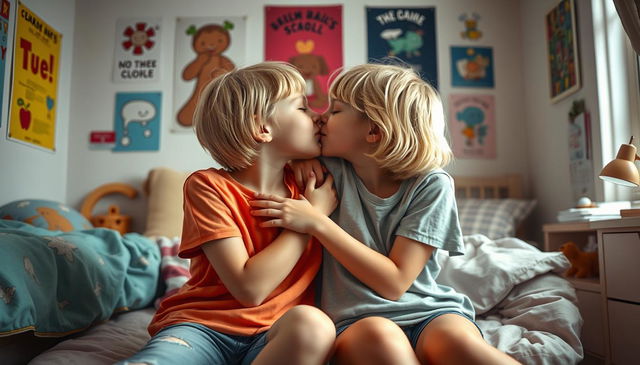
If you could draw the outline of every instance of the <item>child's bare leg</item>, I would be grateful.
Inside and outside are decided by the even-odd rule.
[[[281,318],[277,320],[267,334],[267,343],[252,364],[256,365],[277,364],[298,364],[302,365],[313,364],[322,364],[326,362],[335,340],[335,326],[329,317],[320,310],[314,307],[305,305],[299,305],[286,312]]]
[[[339,364],[351,365],[364,364],[368,365],[377,364],[419,364],[415,354],[405,334],[399,326],[390,320],[382,317],[369,317],[357,321],[340,334],[336,340],[334,363]]]
[[[444,314],[431,321],[424,329],[418,339],[416,347],[416,353],[421,363],[436,364],[519,364],[517,361],[489,344],[484,340],[475,325],[465,317],[455,314]]]

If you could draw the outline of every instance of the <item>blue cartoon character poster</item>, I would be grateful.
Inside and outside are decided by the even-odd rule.
[[[459,158],[484,158],[488,159],[496,157],[496,133],[494,113],[495,113],[495,101],[493,95],[460,95],[452,94],[449,99],[449,108],[450,112],[449,125],[451,136],[454,155]]]
[[[112,151],[159,151],[161,111],[161,92],[153,92],[151,93],[117,93],[116,97],[114,130],[116,135],[115,146]]]
[[[492,48],[488,47],[462,47],[453,46],[451,49],[451,70],[452,86],[457,87],[473,87],[494,88],[494,76],[493,55]]]
[[[435,8],[389,8],[367,7],[368,58],[370,62],[376,62],[385,57],[396,57],[408,64],[415,70],[420,73],[423,79],[438,88],[438,75],[435,18]]]

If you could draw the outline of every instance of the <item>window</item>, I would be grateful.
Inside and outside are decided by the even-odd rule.
[[[592,4],[598,97],[600,140],[594,139],[594,144],[601,144],[601,152],[599,156],[594,155],[594,166],[601,166],[614,158],[621,144],[628,142],[631,135],[636,137],[634,143],[636,147],[640,146],[640,77],[638,56],[633,49],[612,1],[604,0],[592,0]],[[606,183],[596,185],[596,200],[600,201],[627,200],[640,200],[640,188],[632,189]]]

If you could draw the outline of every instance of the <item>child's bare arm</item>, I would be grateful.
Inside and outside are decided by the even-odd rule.
[[[329,252],[333,256],[352,274],[369,287],[380,295],[390,300],[397,300],[405,293],[425,266],[434,251],[434,247],[402,236],[396,236],[388,257],[368,247],[351,236],[330,219],[326,217],[320,219],[309,233],[318,239]]]
[[[272,243],[256,255],[249,257],[241,237],[231,237],[212,241],[204,244],[202,248],[211,264],[222,281],[234,298],[247,307],[259,306],[267,297],[286,277],[291,271],[308,245],[309,235],[284,230]]]
[[[429,259],[434,249],[433,247],[402,236],[397,236],[388,257],[368,247],[347,233],[326,215],[321,213],[307,202],[300,200],[285,199],[273,196],[263,196],[261,201],[256,201],[251,204],[257,208],[253,213],[258,216],[274,217],[274,219],[264,222],[263,226],[276,227],[282,227],[315,236],[329,252],[333,256],[355,276],[378,294],[390,300],[396,300],[408,289]]]

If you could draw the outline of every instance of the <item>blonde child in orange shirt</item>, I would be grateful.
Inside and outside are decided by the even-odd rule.
[[[162,302],[149,327],[152,340],[126,363],[187,364],[320,364],[326,361],[335,339],[335,328],[330,318],[314,306],[313,281],[321,263],[321,246],[308,235],[278,228],[261,228],[264,218],[251,216],[249,203],[257,192],[295,199],[305,199],[326,216],[334,210],[337,202],[331,179],[315,189],[315,178],[311,177],[302,197],[290,169],[284,169],[288,160],[315,157],[320,153],[317,117],[307,106],[304,79],[290,64],[266,62],[232,71],[215,79],[202,92],[194,118],[195,129],[199,142],[226,170],[211,168],[194,172],[186,181],[184,187],[184,222],[179,256],[191,259],[191,278],[178,292]]]

